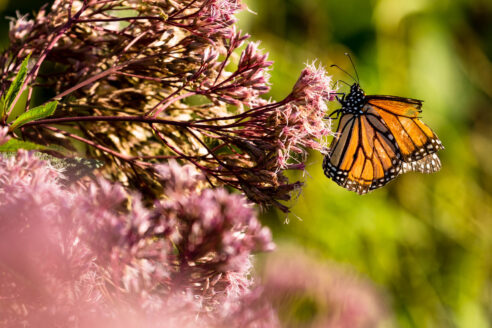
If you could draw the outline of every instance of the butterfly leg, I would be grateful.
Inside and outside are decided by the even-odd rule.
[[[325,116],[325,119],[332,118],[335,114],[336,116],[335,120],[336,119],[338,119],[341,113],[341,109],[337,109],[339,110],[336,110],[331,113],[327,116]]]

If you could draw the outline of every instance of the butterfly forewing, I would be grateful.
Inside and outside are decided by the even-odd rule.
[[[402,98],[398,101],[393,96],[368,96],[368,104],[378,112],[385,123],[387,125],[400,149],[403,161],[408,162],[419,160],[443,148],[442,144],[433,131],[421,121],[418,115],[421,111],[421,106],[422,102],[414,99]]]

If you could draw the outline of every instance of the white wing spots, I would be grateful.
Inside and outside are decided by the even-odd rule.
[[[411,172],[411,171],[425,173],[433,173],[439,171],[441,167],[441,163],[439,158],[435,152],[419,160],[410,162],[402,163],[402,173]]]

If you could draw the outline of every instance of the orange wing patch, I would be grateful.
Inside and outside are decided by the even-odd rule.
[[[344,153],[342,161],[339,166],[340,169],[344,171],[349,171],[353,167],[354,161],[356,157],[356,153],[359,147],[359,127],[358,120],[359,119],[355,120],[352,128],[351,137],[345,145],[344,149]]]

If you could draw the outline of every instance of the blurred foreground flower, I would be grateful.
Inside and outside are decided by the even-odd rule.
[[[11,138],[8,135],[8,127],[0,127],[0,145],[4,144]]]
[[[0,159],[0,326],[5,327],[206,327],[228,327],[242,316],[241,327],[270,327],[276,325],[276,318],[271,306],[260,301],[261,295],[254,285],[250,273],[252,252],[272,250],[273,246],[269,231],[260,225],[253,210],[243,197],[230,194],[221,189],[200,189],[199,185],[204,178],[191,166],[181,167],[173,162],[158,169],[169,198],[157,202],[154,209],[145,208],[137,194],[131,194],[119,185],[102,180],[77,185],[66,191],[59,183],[60,173],[44,162],[25,152],[20,152],[16,157]]]
[[[384,299],[379,291],[366,280],[356,276],[353,272],[336,266],[336,264],[326,265],[292,248],[288,248],[279,250],[267,258],[263,280],[264,286],[264,297],[270,301],[278,312],[284,327],[362,328],[392,327]]]
[[[10,45],[0,58],[1,90],[8,90],[17,73],[22,71],[22,60],[31,55],[21,92],[26,89],[28,100],[24,110],[28,110],[34,90],[44,91],[60,102],[53,117],[31,121],[22,125],[22,137],[43,146],[62,146],[65,152],[85,149],[84,157],[95,157],[106,161],[105,174],[131,187],[141,190],[146,198],[158,197],[163,191],[150,165],[174,158],[187,161],[204,173],[210,185],[228,185],[240,190],[252,201],[259,204],[273,204],[285,211],[287,207],[280,202],[290,199],[292,191],[302,185],[300,181],[289,181],[283,171],[290,169],[303,169],[308,149],[324,150],[324,137],[331,134],[329,121],[325,121],[326,102],[332,100],[331,79],[322,68],[309,65],[301,74],[291,93],[279,101],[268,101],[260,97],[270,89],[268,69],[273,65],[259,48],[259,43],[250,42],[241,50],[249,36],[235,29],[235,14],[245,7],[239,0],[205,0],[163,1],[119,0],[100,1],[56,0],[50,8],[45,7],[32,20],[25,16],[11,20]],[[15,98],[1,119],[5,126],[19,97]],[[20,132],[13,128],[10,135],[20,139]]]

